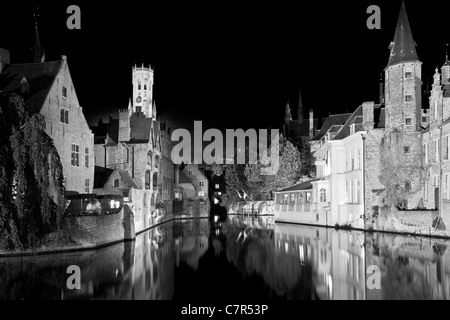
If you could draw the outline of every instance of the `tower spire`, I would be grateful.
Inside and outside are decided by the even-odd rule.
[[[301,125],[303,122],[303,109],[302,94],[300,90],[299,94],[298,111],[298,121]]]
[[[39,63],[44,62],[45,59],[41,45],[38,28],[39,12],[39,8],[37,5],[35,11],[34,15],[35,25],[35,29],[32,46],[31,49],[32,53],[32,57],[33,63]]]
[[[292,117],[290,105],[290,100],[289,98],[286,106],[285,121],[287,124],[288,122],[293,120]]]
[[[450,61],[448,55],[448,50],[449,44],[447,41],[446,46],[446,53],[445,62],[444,66],[450,66]]]
[[[418,56],[416,50],[416,44],[413,38],[406,10],[404,0],[402,3],[400,11],[397,25],[393,41],[390,46],[391,51],[388,66],[391,66],[402,62],[413,61],[418,61]]]

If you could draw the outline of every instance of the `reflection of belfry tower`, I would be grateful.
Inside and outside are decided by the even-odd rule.
[[[153,117],[153,110],[152,106],[154,105],[153,96],[154,70],[150,66],[147,68],[143,66],[139,68],[135,66],[132,70],[132,74],[133,92],[131,110],[132,108],[132,113],[138,112],[142,112],[145,116],[149,118]]]

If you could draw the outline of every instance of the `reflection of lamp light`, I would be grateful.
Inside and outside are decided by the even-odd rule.
[[[218,216],[214,216],[214,222],[217,223],[219,219],[219,217]]]
[[[114,200],[111,200],[110,203],[110,208],[114,208],[115,203]]]
[[[330,275],[328,275],[328,287],[330,300],[332,297],[333,283],[332,276]]]
[[[117,209],[121,208],[120,207],[120,201],[116,201],[115,204]]]

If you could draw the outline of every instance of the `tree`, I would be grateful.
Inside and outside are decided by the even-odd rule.
[[[291,186],[297,182],[302,176],[302,170],[301,155],[298,149],[281,135],[280,140],[279,169],[277,174],[269,176],[265,175],[261,175],[261,169],[264,166],[260,163],[256,164],[236,165],[227,167],[225,178],[227,185],[227,192],[228,196],[226,202],[230,204],[237,201],[241,201],[237,194],[236,190],[245,190],[251,197],[254,201],[262,200],[261,196],[275,190]]]
[[[311,147],[309,143],[309,142],[297,137],[294,137],[289,139],[289,143],[290,142],[299,150],[300,154],[301,162],[302,166],[301,171],[302,176],[311,177],[315,176],[315,163],[314,165],[315,160],[313,155],[311,151]]]
[[[45,237],[61,228],[63,211],[63,197],[64,193],[62,165],[59,156],[51,138],[45,133],[45,121],[42,115],[36,113],[30,117],[27,113],[23,99],[19,95],[0,93],[0,134],[2,138],[0,145],[0,172],[2,176],[0,184],[0,249],[5,250],[36,248]]]
[[[234,203],[242,201],[239,197],[237,191],[241,192],[243,189],[247,189],[246,180],[244,172],[245,168],[245,165],[228,165],[225,170],[226,192],[222,199],[222,206],[228,206]]]

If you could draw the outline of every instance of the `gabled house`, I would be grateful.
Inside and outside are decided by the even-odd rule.
[[[44,116],[46,124],[46,132],[52,139],[62,162],[65,188],[67,192],[85,194],[92,192],[94,175],[94,137],[83,114],[83,110],[79,103],[75,88],[71,76],[66,56],[62,56],[61,60],[49,62],[37,61],[33,63],[15,64],[9,64],[10,59],[8,50],[0,49],[0,91],[20,94],[26,101],[29,115],[39,113]]]

